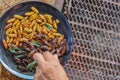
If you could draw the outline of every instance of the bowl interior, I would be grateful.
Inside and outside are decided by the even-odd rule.
[[[28,1],[30,2],[25,2],[18,4],[14,6],[4,13],[2,17],[0,19],[0,60],[4,67],[9,71],[15,75],[22,78],[29,79],[33,79],[33,73],[22,73],[15,67],[17,67],[12,57],[9,52],[10,51],[5,50],[1,42],[3,38],[4,40],[5,36],[5,32],[4,27],[6,25],[6,21],[11,18],[12,18],[14,14],[17,14],[22,15],[26,12],[30,11],[30,7],[32,6],[36,7],[39,11],[40,13],[44,13],[51,14],[53,17],[53,19],[59,19],[60,21],[58,29],[58,33],[59,32],[64,35],[67,40],[67,41],[69,45],[69,52],[65,54],[62,58],[63,65],[69,58],[70,56],[70,54],[72,51],[72,45],[73,41],[72,36],[72,31],[70,26],[67,21],[67,20],[60,11],[59,11],[53,7],[47,4],[35,1]]]

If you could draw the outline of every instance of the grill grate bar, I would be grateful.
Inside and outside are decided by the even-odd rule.
[[[63,9],[62,11],[68,20],[72,27],[72,29],[74,40],[74,47],[73,51],[76,52],[72,54],[70,59],[66,65],[65,68],[67,72],[70,79],[71,80],[120,80],[120,36],[120,1],[118,0],[64,0]]]

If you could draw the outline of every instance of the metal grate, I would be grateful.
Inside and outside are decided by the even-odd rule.
[[[65,67],[66,70],[70,79],[71,80],[120,80],[120,0],[64,0],[64,3],[62,12],[64,13],[72,27],[74,39],[74,52],[76,52],[72,54],[70,59]]]

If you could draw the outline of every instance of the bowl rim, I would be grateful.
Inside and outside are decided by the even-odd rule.
[[[5,14],[11,10],[13,8],[18,5],[25,3],[35,2],[45,5],[49,6],[54,9],[57,10],[64,19],[65,23],[69,26],[70,26],[70,31],[72,31],[71,25],[69,24],[67,19],[63,14],[63,13],[58,10],[58,9],[51,5],[50,4],[38,1],[22,1],[24,2],[20,2],[12,6],[3,13],[0,18],[0,23],[1,21],[1,19],[4,15]],[[28,75],[20,73],[16,71],[11,68],[6,64],[5,63],[0,57],[0,61],[3,66],[4,67],[5,67],[7,71],[8,71],[14,75],[21,78],[26,79],[30,79],[28,80],[34,79],[34,76],[32,75]],[[70,48],[73,49],[73,33],[69,34],[71,35],[70,42],[71,40],[71,44]],[[71,53],[72,53],[72,49],[70,54],[69,52],[69,58]],[[1,53],[1,48],[0,51]]]

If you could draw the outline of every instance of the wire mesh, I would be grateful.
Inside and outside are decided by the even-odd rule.
[[[74,47],[73,51],[76,52],[72,54],[70,59],[66,65],[65,68],[67,72],[70,79],[71,80],[120,80],[120,36],[120,1],[118,0],[64,0],[64,3],[62,11],[68,20],[72,27],[72,30],[74,38]]]

